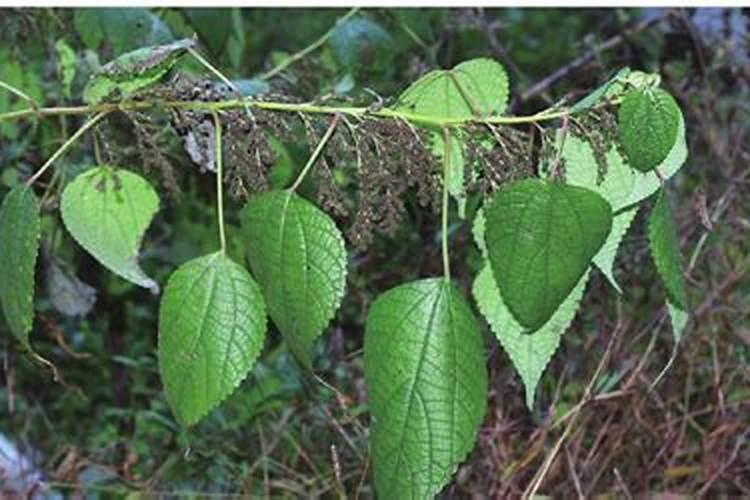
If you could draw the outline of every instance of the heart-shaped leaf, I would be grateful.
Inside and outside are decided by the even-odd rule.
[[[159,314],[159,369],[169,403],[178,420],[185,425],[192,425],[233,392],[251,369],[263,346],[267,323],[264,302],[259,288],[246,269],[234,262],[220,251],[189,261],[176,270],[169,279],[162,298]]]
[[[647,172],[653,169],[666,159],[677,140],[681,115],[679,107],[672,96],[663,90],[648,88],[643,90],[634,90],[628,93],[620,106],[618,114],[618,126],[620,139],[629,164],[642,172]]]
[[[449,480],[459,464],[473,447],[476,434],[484,416],[486,407],[487,375],[481,334],[470,308],[460,293],[445,278],[421,280],[401,285],[382,294],[373,304],[367,317],[364,352],[365,376],[373,421],[372,452],[375,485],[379,498],[389,499],[412,498],[433,498]]]
[[[117,170],[108,166],[102,166],[87,170],[67,186],[62,197],[61,210],[64,224],[78,243],[103,265],[115,273],[137,285],[150,289],[156,294],[159,289],[158,284],[144,273],[138,265],[138,253],[143,236],[159,206],[158,196],[146,180],[134,173],[124,170]]]
[[[12,333],[25,347],[30,348],[28,335],[32,327],[34,312],[33,306],[35,267],[39,250],[40,222],[39,203],[32,189],[24,185],[18,185],[6,195],[0,207],[0,301],[5,319]]]
[[[520,324],[532,332],[543,326],[569,294],[583,275],[610,232],[612,220],[611,206],[604,198],[589,189],[555,183],[538,179],[528,179],[513,183],[497,192],[485,211],[486,223],[486,242],[490,263],[504,302]]]
[[[343,237],[329,216],[309,202],[290,191],[270,191],[250,199],[242,212],[242,226],[250,266],[262,288],[270,315],[294,354],[304,364],[310,368],[313,342],[330,322],[339,306],[345,290],[347,258]]]
[[[433,70],[415,82],[402,93],[398,101],[396,109],[439,120],[463,120],[475,117],[483,117],[502,114],[506,109],[509,93],[508,77],[502,65],[492,59],[484,58],[477,58],[462,63],[449,70]]]

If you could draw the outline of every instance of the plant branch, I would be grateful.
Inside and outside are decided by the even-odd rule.
[[[592,61],[602,52],[616,47],[625,41],[631,36],[648,28],[662,20],[664,16],[659,16],[641,22],[630,29],[622,32],[610,38],[594,49],[590,50],[584,54],[556,70],[552,73],[537,82],[520,95],[520,101],[525,102],[534,97],[544,92],[559,81],[565,78],[573,72]]]
[[[219,228],[219,235],[221,250],[222,254],[226,252],[226,242],[223,209],[223,171],[222,148],[222,128],[220,119],[217,111],[212,111],[215,129],[215,145],[216,167],[216,180],[217,202],[217,216]]]
[[[109,111],[102,111],[89,120],[80,128],[66,141],[55,152],[34,175],[27,180],[26,185],[31,186],[52,164],[59,157],[88,130],[90,129],[105,116],[111,112]]]
[[[290,192],[294,192],[299,186],[308,172],[317,160],[322,152],[325,146],[329,140],[338,124],[341,114],[335,114],[329,127],[321,140],[318,144],[300,173],[293,184],[289,189]]]
[[[125,101],[117,103],[104,103],[87,106],[48,107],[36,109],[29,108],[0,114],[0,122],[24,118],[33,115],[41,116],[76,115],[105,112],[141,110],[152,108],[164,108],[215,111],[245,107],[278,112],[291,112],[309,114],[339,114],[360,117],[388,118],[406,121],[415,124],[439,127],[460,127],[475,124],[483,124],[510,125],[532,123],[554,120],[590,110],[573,111],[566,108],[550,108],[530,115],[477,117],[450,119],[437,118],[433,116],[387,108],[374,110],[369,107],[341,106],[324,106],[305,103],[295,103],[238,99],[216,101],[166,101],[162,100],[142,101]]]
[[[32,109],[38,109],[39,107],[35,100],[31,97],[19,89],[1,80],[0,81],[0,87],[19,97],[25,101],[30,105]]]
[[[360,9],[360,7],[354,7],[343,16],[337,20],[333,27],[308,46],[292,55],[270,70],[262,74],[260,78],[264,80],[268,80],[284,70],[291,65],[302,59],[310,53],[316,50],[326,43],[338,26],[356,14]]]

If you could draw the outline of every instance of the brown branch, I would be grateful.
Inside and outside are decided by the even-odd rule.
[[[633,27],[618,34],[608,39],[596,48],[589,51],[553,72],[527,89],[520,97],[520,102],[525,102],[534,97],[544,92],[559,81],[568,77],[571,73],[584,66],[593,60],[602,52],[617,47],[633,35],[649,28],[664,19],[664,15],[643,21]]]

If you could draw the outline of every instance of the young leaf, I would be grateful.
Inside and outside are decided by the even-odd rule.
[[[450,282],[442,278],[421,280],[401,285],[384,293],[373,304],[367,318],[364,351],[365,375],[373,423],[372,454],[376,492],[380,498],[432,498],[447,483],[459,464],[473,447],[476,434],[484,416],[486,407],[487,376],[481,335],[468,304]]]
[[[191,425],[197,422],[214,407],[231,394],[251,369],[263,346],[266,329],[265,305],[259,288],[247,271],[220,251],[189,261],[174,272],[167,283],[161,302],[159,314],[159,369],[169,403],[178,420],[184,425]]]
[[[524,382],[527,408],[532,409],[537,385],[547,365],[559,346],[560,340],[575,316],[584,292],[589,273],[585,273],[578,283],[551,317],[540,329],[531,334],[524,334],[525,329],[517,322],[503,302],[489,266],[485,265],[475,280],[472,291],[480,311],[487,321]]]
[[[396,109],[441,120],[460,120],[476,117],[483,117],[502,114],[506,109],[509,93],[508,77],[502,65],[491,59],[485,58],[477,58],[462,63],[449,70],[435,70],[427,74],[415,82],[400,95]]]
[[[649,197],[657,191],[661,187],[663,180],[667,180],[676,174],[682,166],[687,158],[687,147],[685,125],[683,116],[680,111],[679,116],[677,137],[669,153],[662,163],[657,167],[661,175],[662,179],[653,171],[643,173],[639,172],[635,172],[635,180],[632,192],[624,205],[629,206],[639,202]]]
[[[312,366],[311,354],[313,343],[333,317],[339,306],[345,290],[347,258],[343,237],[329,216],[306,200],[289,191],[270,191],[250,199],[242,213],[242,227],[250,265],[261,286],[271,317],[296,357],[307,367]]]
[[[681,259],[677,231],[666,191],[662,190],[658,197],[649,219],[648,233],[651,252],[657,268],[663,280],[669,302],[681,310],[687,311],[688,307],[687,293],[681,267]]]
[[[680,118],[680,109],[672,96],[662,89],[634,90],[628,93],[620,106],[618,114],[618,126],[620,139],[627,158],[630,165],[642,172],[647,172],[653,169],[666,159],[677,138]]]
[[[6,195],[0,207],[0,301],[5,319],[11,332],[25,347],[30,348],[28,335],[32,327],[34,314],[33,303],[35,267],[38,255],[40,232],[40,222],[39,203],[32,189],[24,185],[18,185]]]
[[[145,179],[127,170],[117,170],[108,166],[100,166],[84,172],[66,187],[62,197],[61,208],[63,222],[76,241],[103,265],[115,273],[137,285],[148,288],[157,293],[159,288],[157,283],[144,274],[137,262],[138,253],[143,236],[159,206],[158,196]]]
[[[511,184],[497,192],[485,211],[486,223],[486,244],[493,273],[504,301],[518,322],[532,332],[543,326],[578,283],[606,239],[611,229],[612,213],[609,203],[595,192],[585,188],[560,184],[538,179],[527,179]]]

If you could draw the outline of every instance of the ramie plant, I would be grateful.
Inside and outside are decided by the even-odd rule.
[[[160,286],[139,267],[138,257],[142,239],[161,203],[155,190],[142,176],[121,166],[129,162],[112,145],[117,128],[130,124],[145,168],[160,168],[168,192],[179,187],[160,140],[166,129],[179,136],[190,159],[215,175],[218,239],[217,251],[189,261],[173,272],[160,297],[158,350],[159,368],[167,399],[178,421],[190,427],[231,394],[250,371],[263,348],[269,316],[297,360],[311,371],[313,346],[336,313],[346,289],[347,254],[344,236],[327,212],[347,213],[350,209],[333,178],[337,161],[357,165],[360,200],[349,235],[352,244],[365,247],[374,232],[394,230],[404,210],[403,194],[415,187],[420,203],[441,213],[443,275],[401,284],[377,297],[366,318],[364,361],[372,423],[372,457],[376,490],[381,498],[430,498],[443,488],[472,447],[486,410],[487,375],[483,341],[473,308],[451,280],[449,225],[451,199],[464,219],[468,191],[482,192],[484,201],[472,228],[485,262],[473,285],[473,297],[524,382],[528,407],[533,407],[536,385],[580,304],[592,266],[599,268],[619,293],[612,266],[620,243],[643,202],[656,195],[648,229],[651,252],[665,286],[675,340],[679,340],[689,314],[677,238],[664,183],[678,171],[687,156],[684,119],[674,99],[659,87],[659,76],[624,69],[590,95],[571,105],[557,105],[529,116],[506,116],[509,88],[506,72],[498,62],[484,58],[469,60],[447,70],[433,70],[412,84],[389,106],[345,106],[295,102],[287,98],[247,98],[196,52],[193,39],[123,54],[93,75],[84,92],[85,105],[47,108],[36,106],[0,115],[0,120],[87,114],[89,118],[26,182],[7,193],[0,209],[0,302],[9,329],[35,359],[51,364],[33,350],[29,336],[33,326],[35,269],[40,243],[40,212],[59,208],[64,225],[76,241],[102,265],[128,281],[159,294]],[[301,125],[313,149],[308,161],[287,189],[269,189],[268,173],[274,162],[273,137],[283,137]],[[37,185],[53,164],[87,132],[94,132],[96,164],[65,185],[58,170],[50,177],[40,203]],[[241,231],[248,267],[228,257],[223,208],[225,185],[233,196],[247,200],[241,214]],[[223,84],[179,74],[174,66],[186,52],[195,55]],[[315,172],[323,210],[297,193],[302,181]],[[542,132],[536,139],[516,126],[527,125]],[[2,85],[23,98],[23,90]]]

